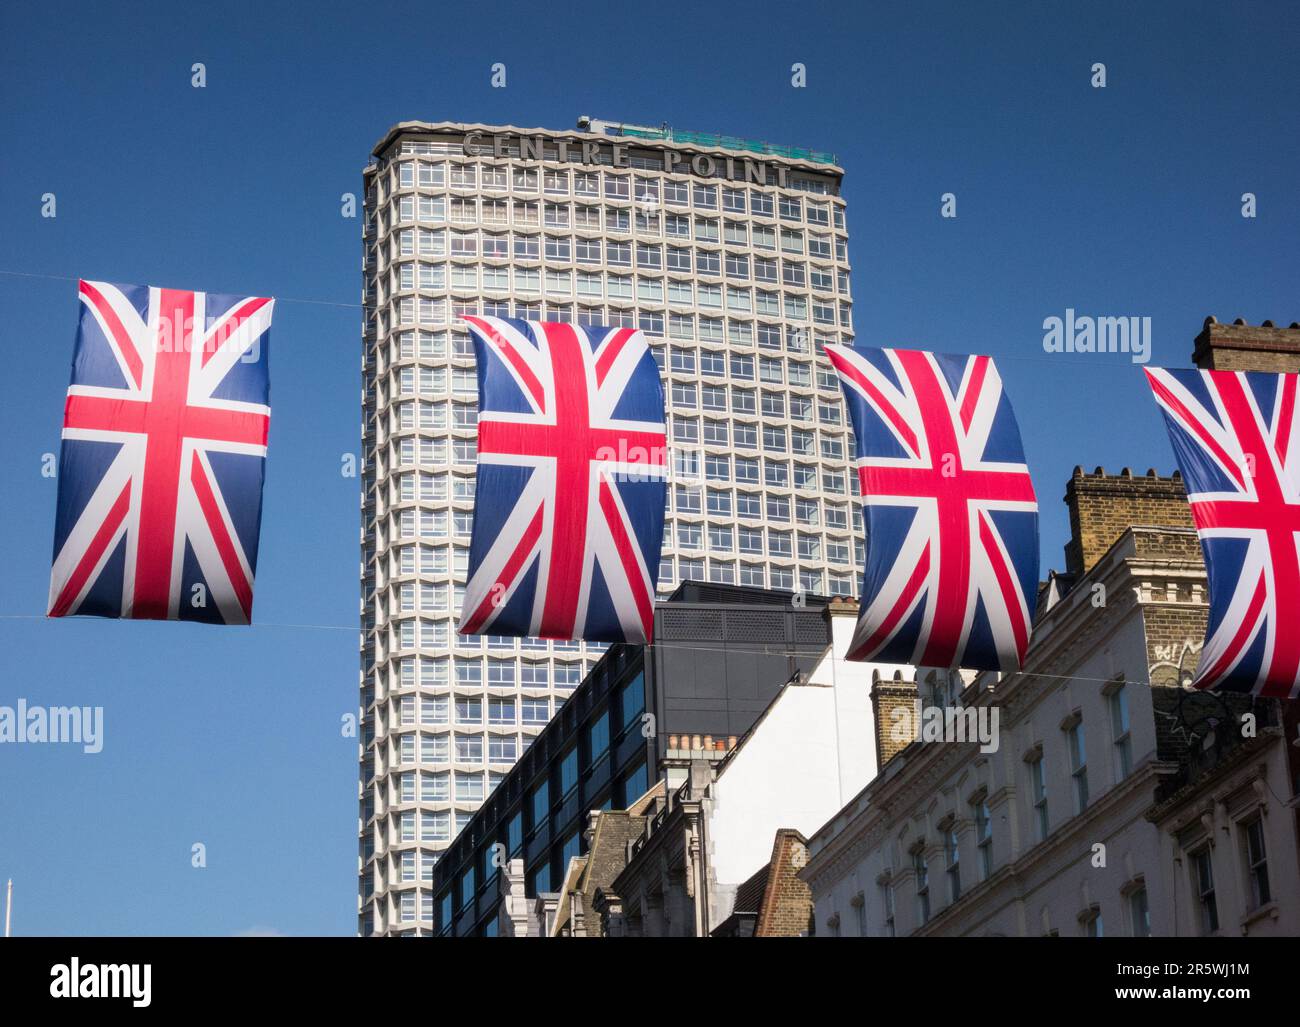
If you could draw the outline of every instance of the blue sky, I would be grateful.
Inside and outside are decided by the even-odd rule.
[[[359,309],[360,276],[359,221],[339,217],[340,194],[357,191],[370,148],[393,122],[413,118],[570,127],[579,114],[743,135],[837,151],[844,166],[859,341],[995,354],[1017,411],[1042,507],[1043,568],[1060,565],[1068,525],[1060,498],[1073,465],[1173,469],[1171,451],[1139,370],[1122,355],[1044,355],[1042,320],[1065,312],[1152,317],[1155,364],[1185,365],[1203,317],[1300,320],[1296,257],[1300,9],[1291,4],[1022,5],[751,3],[742,5],[318,4],[302,16],[286,5],[7,5],[0,15],[0,270],[327,301],[277,304],[271,347],[273,412],[254,629],[43,619],[56,483],[40,475],[42,454],[56,451],[77,313],[73,282],[0,276],[0,328],[8,373],[0,387],[0,703],[105,706],[105,748],[96,756],[68,746],[0,746],[0,879],[14,877],[16,934],[349,934],[355,929],[356,744],[338,729],[357,692],[358,486],[339,469],[359,438]],[[956,194],[958,218],[940,218],[940,195]],[[1258,218],[1240,217],[1242,193],[1257,194]],[[507,65],[507,88],[490,88],[492,63]],[[1092,63],[1107,64],[1107,88],[1090,87]],[[207,64],[207,88],[190,87],[193,62]],[[807,65],[807,88],[790,87],[792,63]],[[57,195],[57,218],[41,218],[41,194]],[[190,867],[193,843],[207,846],[207,869]]]

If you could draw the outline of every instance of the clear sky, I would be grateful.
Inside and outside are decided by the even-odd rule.
[[[0,704],[103,705],[105,748],[95,756],[70,746],[0,745],[0,879],[14,877],[16,934],[346,934],[355,931],[357,746],[339,727],[357,699],[358,480],[340,475],[342,456],[359,448],[360,260],[359,221],[340,217],[340,194],[356,191],[371,147],[394,121],[419,118],[569,128],[580,115],[729,133],[836,151],[845,169],[857,337],[863,343],[994,353],[1016,408],[1042,507],[1043,571],[1060,566],[1067,528],[1062,492],[1073,465],[1173,469],[1171,450],[1138,368],[1124,355],[1045,355],[1042,322],[1073,307],[1079,314],[1152,317],[1154,364],[1185,365],[1203,317],[1300,320],[1297,268],[1300,64],[1300,8],[1291,3],[896,4],[853,3],[531,4],[483,1],[457,4],[240,4],[7,4],[0,8],[0,270],[328,302],[277,304],[271,344],[272,424],[253,629],[83,620],[44,622],[57,483],[41,474],[43,453],[56,452],[78,308],[74,282],[0,275],[0,440]],[[956,194],[957,218],[940,218],[941,194]],[[191,88],[192,63],[206,64],[207,88]],[[42,194],[56,194],[57,218],[41,218]],[[1258,217],[1240,216],[1244,192],[1257,195]],[[1090,86],[1094,62],[1106,64],[1107,88]],[[490,87],[493,63],[506,64],[506,88]],[[193,843],[206,845],[207,868],[191,868]],[[791,87],[793,63],[806,65],[806,88]]]

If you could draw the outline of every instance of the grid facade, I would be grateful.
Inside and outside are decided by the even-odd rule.
[[[431,883],[437,858],[604,651],[604,646],[455,635],[466,572],[474,488],[477,388],[471,344],[458,318],[470,314],[640,327],[648,335],[664,382],[673,463],[659,584],[661,595],[688,579],[842,595],[854,594],[862,544],[854,539],[856,481],[850,470],[851,440],[836,378],[820,347],[853,338],[841,169],[830,163],[727,150],[676,152],[671,142],[622,137],[596,122],[587,133],[404,122],[384,137],[365,173],[363,372],[362,602],[359,934],[427,933],[433,922]]]

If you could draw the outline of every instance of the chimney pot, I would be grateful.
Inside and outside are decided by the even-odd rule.
[[[710,734],[704,736],[702,749],[709,750],[714,749],[714,743],[713,736]]]
[[[737,744],[737,736],[733,735],[729,735],[727,741],[727,747],[729,750],[735,748]]]
[[[1135,476],[1131,467],[1125,467],[1116,475],[1107,475],[1101,467],[1095,475],[1071,478],[1066,487],[1065,500],[1069,513],[1071,536],[1065,550],[1067,569],[1073,575],[1085,574],[1131,526],[1138,524],[1191,526],[1190,512],[1180,477],[1162,478],[1151,468],[1145,477]]]
[[[1193,361],[1199,368],[1213,370],[1297,373],[1300,369],[1300,340],[1272,319],[1265,319],[1255,327],[1239,316],[1231,324],[1207,323],[1194,340]]]

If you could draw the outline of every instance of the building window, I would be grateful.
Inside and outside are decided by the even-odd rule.
[[[559,771],[559,780],[561,800],[566,799],[577,788],[579,773],[578,775],[579,756],[578,749],[574,745],[561,759]]]
[[[853,899],[851,903],[855,909],[856,915],[857,933],[859,937],[866,937],[868,934],[868,919],[864,893],[858,893]]]
[[[549,720],[549,700],[545,698],[530,698],[526,697],[521,699],[522,721],[525,724],[537,725],[544,724]]]
[[[1126,686],[1121,685],[1108,696],[1116,757],[1117,775],[1120,781],[1129,775],[1132,766],[1130,724]]]
[[[1257,817],[1244,826],[1245,852],[1251,891],[1251,909],[1258,908],[1270,902],[1271,898],[1263,822],[1262,817]]]
[[[543,780],[534,790],[531,797],[532,817],[532,825],[535,830],[545,823],[549,814],[550,805],[549,794],[549,786],[547,781]]]
[[[619,701],[622,721],[622,725],[625,729],[641,716],[645,708],[644,677],[642,671],[638,673],[624,685],[619,694]]]
[[[455,738],[456,756],[457,762],[478,763],[483,762],[483,740],[481,735],[467,735],[457,734]]]
[[[471,865],[465,872],[460,881],[460,901],[462,907],[469,905],[472,901],[476,892],[475,869]]]
[[[1038,840],[1043,841],[1049,833],[1049,819],[1042,750],[1038,749],[1029,762],[1030,786],[1030,794],[1035,814],[1038,832]]]
[[[1067,742],[1070,756],[1071,774],[1074,784],[1076,812],[1081,813],[1086,809],[1089,799],[1086,746],[1084,728],[1081,719],[1076,719],[1067,729]]]
[[[1150,937],[1150,918],[1147,892],[1144,886],[1139,886],[1131,891],[1128,896],[1128,903],[1132,928],[1133,937]]]
[[[518,758],[517,741],[514,736],[506,735],[489,735],[488,754],[489,762],[502,763],[513,763]]]
[[[1210,849],[1207,847],[1192,855],[1193,884],[1200,912],[1202,934],[1211,934],[1218,931],[1219,925],[1212,861]]]
[[[885,937],[894,937],[896,933],[895,928],[895,918],[894,895],[892,882],[886,880],[880,884],[883,915],[883,925]]]
[[[588,742],[589,760],[593,764],[605,755],[608,749],[610,736],[609,729],[610,718],[608,709],[600,714],[596,720],[592,722],[588,730]]]
[[[643,760],[632,770],[625,775],[620,784],[621,799],[620,797],[621,808],[625,809],[646,793],[649,787],[647,765]]]
[[[918,848],[912,852],[912,859],[916,892],[916,907],[918,922],[921,926],[929,922],[930,916],[930,903],[928,873],[928,864],[922,848]]]
[[[484,799],[483,778],[481,773],[464,773],[458,772],[455,776],[455,798],[457,802],[478,802]]]
[[[986,880],[992,873],[992,845],[991,816],[985,797],[980,797],[973,804],[976,840],[979,857],[981,880]]]
[[[479,697],[459,696],[456,699],[456,717],[457,723],[482,723],[482,701]],[[457,683],[468,684],[476,683],[463,674],[467,665],[458,661],[457,668]]]
[[[960,862],[960,854],[959,841],[955,821],[945,830],[945,850],[946,872],[948,880],[950,903],[956,903],[961,897]]]
[[[1093,906],[1079,918],[1084,929],[1084,934],[1088,937],[1099,938],[1104,937],[1104,931],[1101,913],[1099,906]]]

